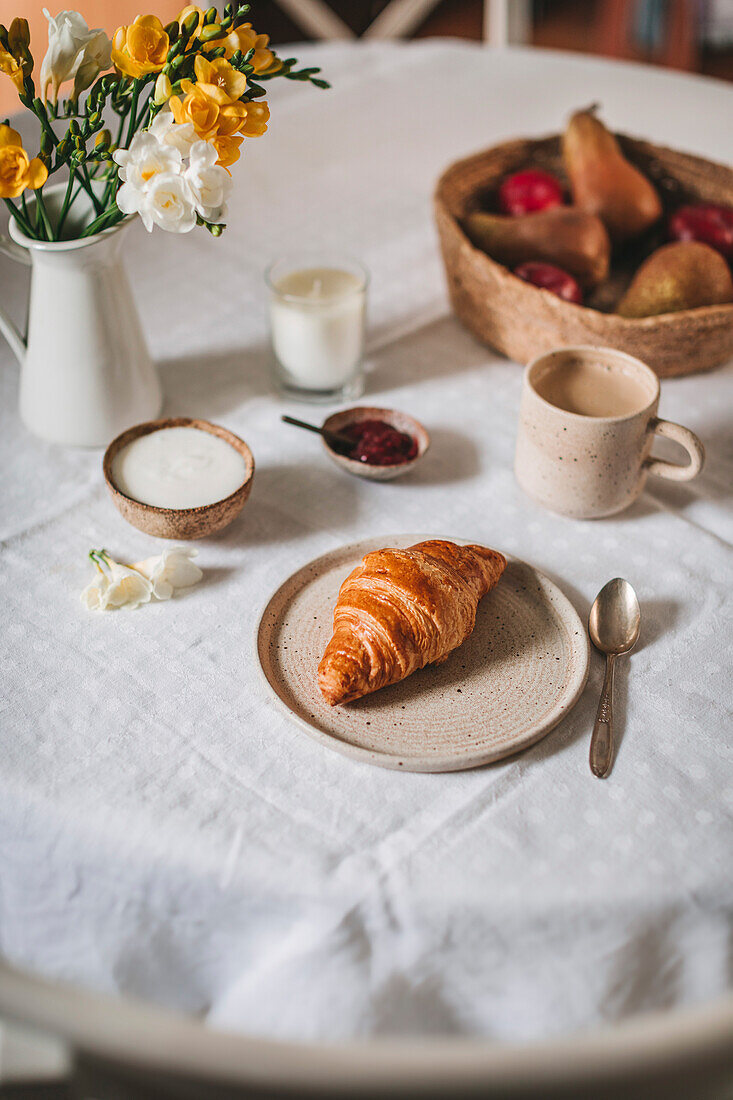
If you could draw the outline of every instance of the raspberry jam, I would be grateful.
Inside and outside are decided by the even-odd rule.
[[[349,424],[340,429],[340,433],[354,441],[353,448],[348,456],[353,460],[376,466],[387,466],[403,464],[416,458],[418,450],[417,441],[410,435],[400,431],[386,422],[375,419],[368,419]]]

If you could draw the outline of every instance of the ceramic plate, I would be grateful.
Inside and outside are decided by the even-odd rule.
[[[557,586],[531,566],[512,557],[497,587],[480,602],[473,635],[441,665],[428,666],[402,681],[348,705],[329,707],[317,687],[317,667],[332,633],[333,612],[340,584],[368,551],[387,546],[405,547],[434,536],[402,536],[366,540],[330,552],[298,570],[275,592],[264,611],[257,630],[257,652],[264,675],[278,702],[312,738],[357,760],[389,768],[423,772],[439,772],[471,768],[494,761],[532,745],[550,731],[571,709],[583,690],[588,673],[589,645],[580,617]]]

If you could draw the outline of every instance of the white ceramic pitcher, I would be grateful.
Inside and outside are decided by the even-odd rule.
[[[0,236],[0,252],[32,266],[27,335],[23,336],[0,307],[0,329],[21,363],[20,416],[31,432],[50,442],[80,446],[105,446],[126,427],[158,416],[162,399],[159,379],[149,355],[131,290],[121,259],[121,248],[130,224],[126,221],[91,237],[48,242],[32,240],[10,219],[11,241]],[[69,237],[78,232],[93,214],[81,204],[74,203],[74,219],[68,221]],[[64,184],[44,190],[44,201],[51,216],[63,197]]]

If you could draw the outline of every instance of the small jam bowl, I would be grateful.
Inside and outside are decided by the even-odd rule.
[[[335,463],[348,472],[356,476],[377,481],[387,481],[400,476],[413,469],[426,453],[430,445],[430,438],[427,431],[421,423],[412,417],[400,411],[374,407],[356,407],[333,414],[326,419],[322,427],[327,430],[337,432],[351,424],[367,420],[380,420],[400,431],[412,436],[417,442],[417,453],[414,458],[398,464],[381,466],[370,464],[349,458],[336,452],[323,439],[323,444],[328,455]]]
[[[236,435],[222,427],[201,419],[179,417],[158,419],[137,425],[123,432],[110,443],[103,457],[104,478],[113,501],[120,514],[133,526],[147,534],[158,538],[178,540],[192,540],[212,535],[229,525],[241,511],[251,492],[255,465],[253,456],[247,444]],[[176,427],[190,427],[210,433],[230,444],[244,459],[246,467],[245,479],[238,489],[225,498],[210,504],[191,508],[171,509],[145,504],[130,498],[119,490],[112,479],[112,466],[114,458],[121,449],[134,440],[158,430]]]

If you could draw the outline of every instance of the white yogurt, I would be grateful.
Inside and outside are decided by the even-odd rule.
[[[272,340],[276,356],[292,382],[305,389],[326,390],[339,387],[350,380],[359,366],[363,354],[365,319],[365,282],[350,271],[320,267],[293,271],[274,281],[270,309]]]
[[[158,430],[134,440],[119,451],[112,462],[112,481],[124,494],[141,503],[165,508],[180,509],[205,506],[226,498],[244,483],[247,473],[247,466],[243,457],[226,441],[203,430],[191,427],[172,427]]]

